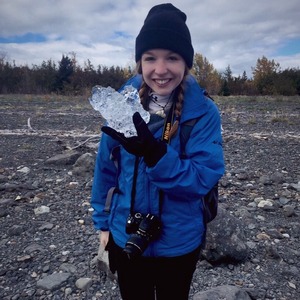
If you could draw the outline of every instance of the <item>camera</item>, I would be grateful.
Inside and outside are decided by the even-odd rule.
[[[143,218],[143,215],[140,213],[136,213],[133,215],[130,214],[127,219],[126,226],[126,233],[129,234],[135,233],[138,229],[141,222]]]
[[[156,239],[160,235],[161,229],[161,223],[160,219],[156,216],[151,214],[147,214],[146,217],[139,213],[136,213],[132,216],[130,215],[127,220],[126,227],[126,232],[131,234],[127,242],[123,251],[127,256],[131,260],[142,255],[142,254],[148,246],[150,242]]]

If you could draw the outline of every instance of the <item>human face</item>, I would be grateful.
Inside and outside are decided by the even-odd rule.
[[[186,67],[185,62],[180,55],[169,50],[159,49],[152,49],[142,54],[141,60],[141,65],[142,75],[144,80],[149,87],[156,93],[162,96],[170,95],[174,89],[181,83],[185,74]]]

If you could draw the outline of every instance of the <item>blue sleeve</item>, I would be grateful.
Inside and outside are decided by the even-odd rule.
[[[103,211],[105,205],[107,193],[110,188],[116,185],[117,170],[113,160],[110,159],[111,152],[113,148],[116,144],[110,137],[103,133],[102,136],[99,147],[94,170],[94,176],[92,188],[91,205],[94,210],[92,218],[96,229],[105,231],[109,229],[108,226],[108,214]]]
[[[181,159],[178,152],[172,146],[168,146],[167,152],[154,168],[148,168],[147,171],[152,182],[159,188],[170,194],[183,200],[187,200],[198,199],[206,194],[214,186],[224,173],[225,167],[223,154],[221,130],[221,121],[219,112],[215,104],[211,101],[207,112],[201,117],[199,121],[195,124],[185,148],[187,159]]]

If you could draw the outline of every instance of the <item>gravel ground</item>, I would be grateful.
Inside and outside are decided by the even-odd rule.
[[[117,285],[106,277],[93,262],[98,250],[98,238],[93,228],[90,205],[91,176],[76,176],[72,173],[73,167],[71,162],[58,165],[47,164],[46,160],[69,149],[74,149],[82,154],[88,152],[95,155],[95,146],[99,138],[101,119],[100,115],[92,109],[87,100],[77,98],[72,100],[54,97],[12,96],[0,96],[0,226],[1,230],[0,253],[0,299],[120,299]],[[220,200],[231,213],[245,221],[245,229],[251,250],[247,261],[237,264],[210,265],[200,260],[191,286],[191,297],[199,291],[226,284],[237,286],[248,291],[252,298],[257,300],[264,299],[283,300],[300,299],[300,240],[300,189],[299,144],[300,116],[300,98],[244,98],[216,99],[222,113],[226,171],[220,190]],[[257,200],[271,200],[274,205],[266,209],[260,209],[256,206]],[[43,214],[37,208],[46,210]]]

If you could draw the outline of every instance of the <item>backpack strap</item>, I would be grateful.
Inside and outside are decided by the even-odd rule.
[[[105,205],[103,211],[107,213],[110,213],[110,211],[112,200],[113,195],[120,192],[118,185],[118,179],[120,171],[119,169],[120,159],[120,146],[116,146],[118,147],[113,148],[110,157],[110,159],[113,160],[117,170],[116,181],[116,186],[110,188],[107,194],[106,199]]]
[[[197,117],[197,118],[192,119],[185,122],[180,125],[181,126],[180,137],[181,159],[182,158],[186,158],[186,154],[185,149],[186,144],[190,136],[192,130],[194,126],[201,117]],[[210,96],[206,90],[204,90],[203,93],[203,95],[207,98],[211,99],[213,101],[215,100]]]
[[[181,153],[180,157],[184,159],[186,156],[185,147],[188,140],[190,136],[192,130],[194,126],[200,118],[194,118],[180,125],[181,126],[180,133],[180,143]]]
[[[116,187],[111,187],[108,192],[106,198],[105,206],[104,207],[103,212],[108,213],[109,215],[111,206],[112,198],[114,194],[119,192],[119,189]]]

